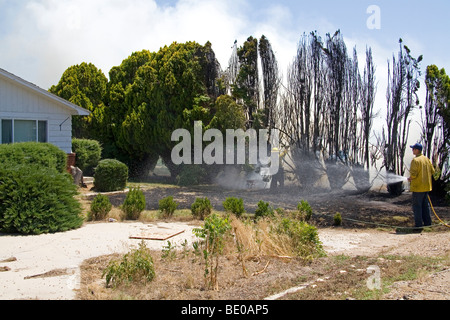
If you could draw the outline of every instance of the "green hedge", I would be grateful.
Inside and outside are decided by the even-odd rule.
[[[2,166],[11,165],[18,165],[20,164],[29,165],[33,164],[49,168],[53,168],[62,173],[65,172],[67,165],[67,157],[66,153],[54,145],[48,143],[28,142],[23,143],[5,144],[0,144],[0,162]]]
[[[94,172],[94,169],[98,164],[101,159],[101,154],[102,150],[99,142],[95,140],[83,139],[72,139],[72,150],[76,155],[76,166],[82,170],[84,176],[92,176]]]
[[[48,168],[37,165],[21,164],[4,166],[0,167],[0,231],[11,233],[36,234],[60,232],[80,227],[84,221],[80,215],[82,211],[80,203],[73,197],[77,194],[77,189],[68,173],[61,173],[53,168]]]
[[[128,178],[128,167],[123,163],[117,160],[113,159],[105,159],[101,160],[95,170],[94,177],[94,187],[96,191],[103,192],[107,192],[123,190],[126,186]]]

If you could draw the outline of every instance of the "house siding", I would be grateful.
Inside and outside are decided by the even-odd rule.
[[[40,120],[45,120],[48,124],[47,128],[48,132],[48,142],[54,144],[67,153],[72,153],[72,134],[71,136],[72,124],[71,117],[77,113],[75,111],[65,107],[45,96],[37,94],[30,89],[18,85],[11,81],[0,77],[0,119]]]

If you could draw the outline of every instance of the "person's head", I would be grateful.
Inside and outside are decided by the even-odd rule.
[[[421,144],[417,143],[409,147],[413,148],[412,149],[413,154],[416,156],[421,154],[423,149],[423,146]]]

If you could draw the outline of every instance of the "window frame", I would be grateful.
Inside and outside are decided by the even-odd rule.
[[[36,126],[36,139],[30,142],[40,142],[39,139],[39,123],[41,122],[45,123],[45,143],[48,143],[49,139],[49,122],[48,120],[40,119],[32,119],[14,118],[10,118],[4,117],[0,118],[0,144],[3,144],[2,130],[3,130],[2,126],[3,120],[10,120],[11,122],[11,140],[13,140],[9,143],[16,143],[15,140],[14,132],[15,128],[15,121],[34,121]]]

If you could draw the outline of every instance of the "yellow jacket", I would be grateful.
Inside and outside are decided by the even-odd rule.
[[[432,190],[432,177],[435,172],[435,170],[430,160],[425,156],[421,154],[417,156],[412,160],[410,170],[410,180],[411,178],[410,191],[413,192],[428,192]]]

